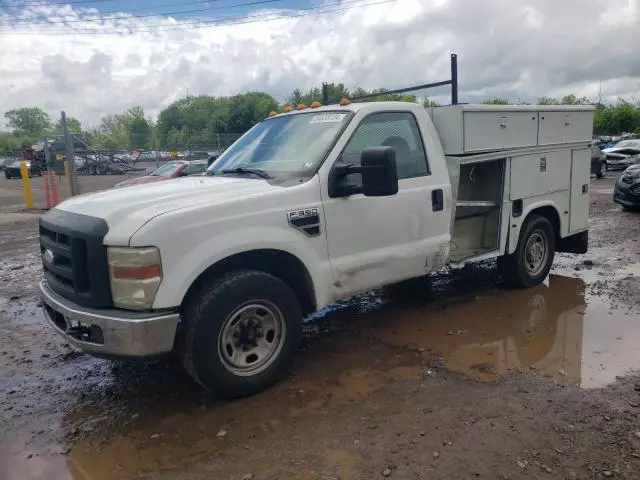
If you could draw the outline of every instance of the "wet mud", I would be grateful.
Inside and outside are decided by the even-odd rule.
[[[44,325],[34,287],[40,274],[35,217],[6,217],[0,227],[0,423],[0,479],[212,479],[531,478],[640,478],[640,377],[640,312],[639,257],[640,221],[610,204],[608,179],[593,186],[590,247],[588,256],[559,255],[551,275],[543,285],[527,290],[503,290],[492,263],[470,266],[458,272],[444,272],[341,301],[306,319],[304,343],[291,375],[277,386],[253,397],[232,402],[215,401],[190,381],[172,358],[150,363],[102,361],[76,352]]]

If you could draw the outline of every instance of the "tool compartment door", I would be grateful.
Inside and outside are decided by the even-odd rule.
[[[515,200],[556,192],[568,190],[570,186],[572,154],[570,149],[563,149],[541,153],[513,156],[511,160],[511,184],[510,199]]]
[[[539,113],[538,145],[550,145],[574,142],[590,141],[593,123],[593,112],[589,111],[543,111]]]
[[[571,233],[586,229],[588,225],[589,199],[590,173],[590,166],[591,156],[589,148],[572,150],[571,175],[571,193],[569,229]]]
[[[502,112],[498,111],[469,111],[464,113],[464,152],[476,152],[535,146],[537,142],[538,116],[537,112],[521,111]]]

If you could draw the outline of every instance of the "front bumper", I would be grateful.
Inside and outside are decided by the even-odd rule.
[[[640,207],[640,194],[636,194],[631,191],[629,186],[623,186],[617,183],[614,189],[614,202],[627,207]]]
[[[102,310],[80,307],[54,292],[43,279],[39,286],[45,318],[58,334],[74,346],[90,354],[97,356],[120,358],[131,358],[152,357],[168,353],[173,350],[176,332],[179,321],[179,314],[175,312],[164,313],[152,312],[136,312],[112,309]]]
[[[635,161],[616,160],[612,160],[606,159],[608,169],[613,170],[624,170],[630,166],[635,164]]]

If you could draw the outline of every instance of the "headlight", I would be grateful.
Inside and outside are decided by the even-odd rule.
[[[158,249],[154,247],[133,248],[121,247],[108,247],[109,276],[113,303],[116,307],[132,309],[148,309],[152,307],[155,295],[162,279],[162,274],[160,254]]]

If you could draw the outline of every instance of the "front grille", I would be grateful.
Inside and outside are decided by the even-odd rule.
[[[111,295],[109,286],[106,247],[102,244],[108,228],[104,220],[93,217],[55,210],[54,209],[40,219],[40,244],[45,278],[52,289],[62,296],[78,304],[94,308],[108,308],[112,306]]]

